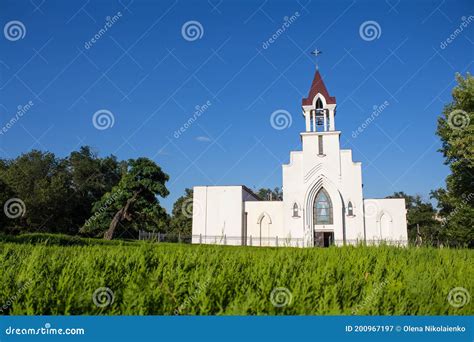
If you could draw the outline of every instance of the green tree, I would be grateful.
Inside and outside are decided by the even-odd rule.
[[[77,151],[73,151],[67,160],[68,169],[71,174],[72,180],[71,185],[75,195],[70,199],[69,204],[73,206],[73,216],[74,226],[78,228],[89,218],[91,213],[93,204],[101,199],[104,194],[112,190],[113,186],[117,185],[120,180],[122,173],[126,171],[126,162],[118,162],[116,156],[110,156],[103,158],[99,158],[97,153],[93,152],[89,146],[83,146]]]
[[[411,242],[416,242],[417,237],[421,237],[421,241],[425,244],[437,244],[440,239],[441,222],[437,218],[437,212],[430,202],[423,201],[420,195],[411,196],[406,194],[403,192],[396,192],[392,195],[386,198],[404,198],[406,202],[407,215],[408,237]],[[418,233],[418,228],[419,230],[419,236]]]
[[[168,216],[166,212],[160,205],[156,196],[165,197],[170,193],[164,184],[169,180],[169,176],[162,171],[161,168],[152,161],[146,158],[129,159],[127,172],[123,174],[121,179],[117,185],[113,187],[111,191],[104,194],[100,200],[93,205],[93,213],[91,217],[82,228],[82,232],[95,235],[99,234],[103,234],[105,239],[111,239],[116,236],[127,237],[136,237],[137,233],[139,229],[150,230],[156,227],[159,229],[168,224]]]
[[[442,142],[441,151],[445,159],[445,164],[449,166],[451,173],[446,179],[446,189],[438,189],[432,192],[432,197],[438,201],[438,207],[444,220],[442,234],[446,240],[447,244],[456,245],[464,244],[474,248],[474,127],[474,78],[468,73],[464,79],[460,74],[455,75],[458,84],[452,91],[453,101],[444,107],[443,114],[438,120],[437,134]]]
[[[21,216],[9,221],[13,227],[22,231],[47,231],[54,232],[71,233],[71,213],[66,201],[72,196],[71,179],[64,161],[55,157],[52,153],[33,150],[5,163],[0,169],[0,178],[12,192],[12,196],[21,200],[24,204],[26,209]]]
[[[5,206],[8,200],[12,199],[14,196],[14,194],[10,187],[0,178],[0,211],[1,209],[0,218],[0,233],[14,233],[14,222],[7,216]]]
[[[263,200],[268,201],[279,201],[283,200],[283,194],[280,188],[276,187],[272,190],[268,188],[262,188],[258,191],[257,195]]]
[[[179,234],[182,236],[192,236],[192,226],[193,204],[193,190],[186,188],[185,190],[185,194],[177,199],[173,206],[172,212],[172,216],[170,224],[171,225],[171,229],[170,233],[175,235]]]

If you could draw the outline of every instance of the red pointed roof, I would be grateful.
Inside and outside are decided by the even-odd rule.
[[[325,85],[319,72],[317,69],[307,98],[302,99],[302,104],[303,106],[308,105],[312,105],[314,97],[319,93],[323,95],[326,100],[327,104],[336,104],[336,98],[330,96]]]

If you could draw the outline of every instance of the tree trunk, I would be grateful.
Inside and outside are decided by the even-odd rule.
[[[110,224],[108,229],[104,234],[104,239],[108,240],[112,240],[114,235],[114,233],[119,223],[125,220],[126,218],[129,222],[131,220],[131,216],[130,209],[131,205],[135,202],[138,196],[141,192],[141,190],[137,191],[136,191],[130,199],[128,199],[126,205],[118,211],[117,212],[114,216]]]

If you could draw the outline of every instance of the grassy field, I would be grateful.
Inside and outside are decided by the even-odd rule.
[[[474,295],[474,251],[463,249],[445,249],[378,247],[349,247],[322,249],[269,248],[188,245],[180,244],[155,244],[143,242],[107,242],[66,237],[49,237],[31,235],[17,238],[0,237],[0,314],[38,314],[45,315],[70,314],[157,315],[189,314],[193,315],[224,314],[246,314],[387,315],[474,315],[474,298],[467,302],[466,293],[452,296],[451,303],[465,303],[461,308],[449,304],[448,295],[453,288],[461,287]]]

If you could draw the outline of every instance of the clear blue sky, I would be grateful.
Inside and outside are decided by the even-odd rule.
[[[18,106],[33,101],[33,106],[0,137],[0,157],[9,159],[34,148],[51,151],[62,157],[84,144],[93,146],[102,156],[113,153],[121,159],[145,156],[154,159],[170,176],[170,196],[162,201],[168,211],[187,186],[244,184],[252,188],[281,186],[281,164],[288,162],[290,150],[300,150],[299,133],[304,130],[300,100],[307,95],[315,68],[315,61],[308,52],[316,48],[324,52],[319,58],[320,70],[331,95],[337,98],[336,128],[342,131],[341,146],[353,149],[354,160],[363,162],[364,197],[383,197],[397,191],[428,196],[430,190],[442,186],[448,171],[439,152],[439,139],[435,136],[436,120],[446,102],[450,102],[455,72],[471,71],[474,52],[474,20],[443,49],[441,45],[474,11],[474,1],[464,1],[228,1],[159,2],[153,1],[34,1],[2,0],[0,4],[1,28],[16,19],[24,25],[25,35],[3,34],[0,38],[0,122],[3,127],[14,115]],[[292,113],[292,126],[283,130],[274,130],[270,123],[270,115],[280,108]],[[92,123],[93,114],[101,109],[109,110],[114,115],[114,126],[104,130],[97,130]],[[212,104],[178,139],[173,134],[193,115],[195,107],[208,101]],[[374,106],[389,102],[386,109],[355,139],[352,134],[371,114]],[[201,35],[194,41],[183,39],[182,26],[189,21],[197,21],[202,27]],[[373,20],[380,26],[376,39],[360,35],[360,25]],[[88,50],[84,45],[106,25],[106,16],[117,19]],[[281,35],[277,33],[286,18],[292,22]],[[264,49],[263,44],[275,34],[276,39]]]

